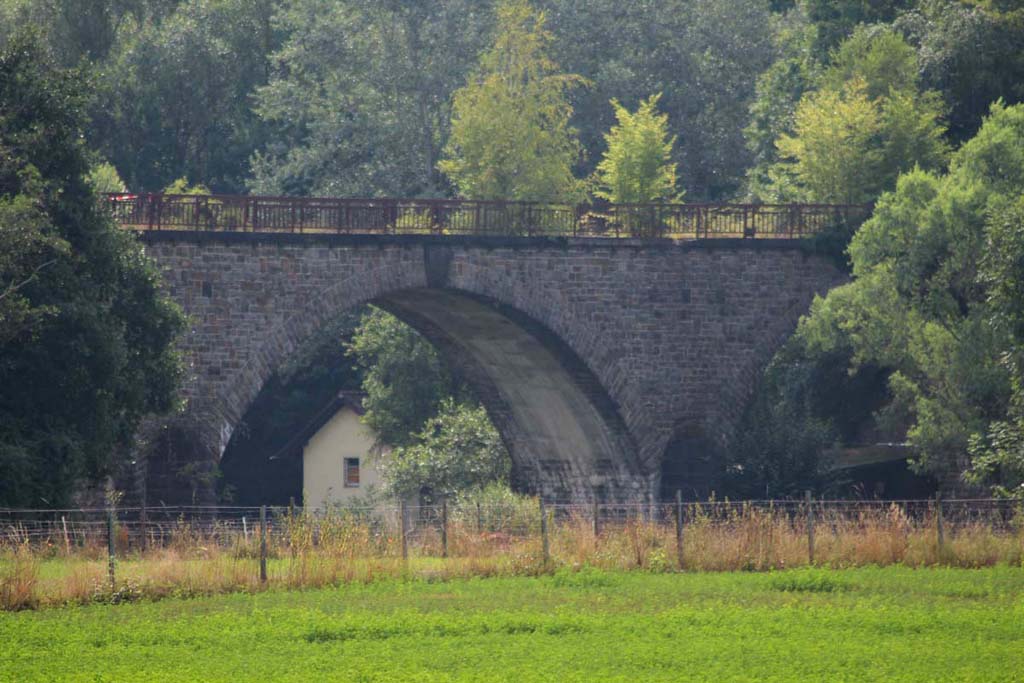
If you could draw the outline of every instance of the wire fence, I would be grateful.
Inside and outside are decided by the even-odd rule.
[[[501,505],[480,503],[424,505],[385,504],[370,506],[337,506],[316,509],[288,506],[183,506],[52,509],[0,509],[0,547],[24,545],[70,550],[107,545],[112,534],[116,552],[121,554],[182,543],[183,539],[226,548],[263,536],[274,546],[321,545],[330,533],[358,528],[368,533],[368,547],[404,547],[406,553],[447,555],[449,549],[438,547],[452,533],[477,535],[497,540],[538,538],[544,533],[552,533],[561,525],[586,526],[596,535],[615,533],[630,525],[640,524],[672,530],[691,526],[714,527],[725,533],[748,524],[751,519],[768,520],[802,532],[815,519],[821,529],[851,528],[894,518],[907,530],[943,525],[949,532],[982,526],[994,533],[1016,534],[1024,522],[1022,502],[1008,499],[851,500],[772,500],[684,502],[621,504],[542,504],[529,499]]]
[[[801,500],[675,502],[652,504],[550,504],[526,497],[498,503],[455,502],[432,505],[385,504],[369,507],[341,506],[321,510],[292,507],[183,507],[34,510],[0,508],[0,610],[260,590],[268,586],[307,588],[389,577],[444,578],[539,574],[562,568],[662,571],[770,570],[814,565],[833,567],[876,565],[1024,566],[1024,510],[1020,501],[986,499],[869,501],[813,500],[808,496]]]

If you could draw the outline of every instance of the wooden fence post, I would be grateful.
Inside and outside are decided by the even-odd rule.
[[[447,499],[442,500],[441,521],[442,558],[448,558],[448,512]]]
[[[148,549],[148,513],[146,504],[144,502],[140,509],[139,517],[140,537],[140,548],[143,553]]]
[[[266,505],[260,506],[260,582],[265,585],[268,581],[267,566],[267,541],[266,530],[267,522]]]
[[[116,592],[116,586],[115,563],[116,556],[115,533],[115,512],[113,504],[108,506],[107,515],[107,530],[108,552],[108,571],[111,593]]]
[[[808,549],[809,565],[813,566],[814,562],[814,516],[812,504],[811,490],[806,490],[805,494],[807,522],[806,520],[808,543]]]
[[[65,545],[67,555],[70,555],[70,541],[66,518],[66,517],[62,515],[61,518],[63,529],[63,534]]]
[[[543,561],[545,566],[549,565],[550,555],[550,551],[548,533],[547,512],[542,495],[539,499],[540,513],[540,527],[542,539],[542,551]]]
[[[481,503],[478,501],[476,502],[477,524],[477,533],[482,535],[483,529],[483,519]]]
[[[408,560],[408,539],[406,513],[406,505],[404,500],[402,500],[399,507],[400,519],[401,556],[404,562]]]
[[[945,548],[944,517],[941,493],[936,493],[935,499],[936,515],[936,525],[937,541],[938,559],[941,564],[945,560]]]
[[[684,547],[683,524],[683,510],[681,490],[677,489],[675,499],[676,505],[675,524],[677,559],[677,565],[679,570],[684,569]]]
[[[600,532],[600,510],[598,500],[595,493],[592,505],[592,528],[595,541],[599,538]]]

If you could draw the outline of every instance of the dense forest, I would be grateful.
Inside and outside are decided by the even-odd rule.
[[[176,190],[303,195],[573,199],[875,203],[874,217],[832,246],[852,279],[818,301],[766,372],[725,461],[723,485],[731,495],[785,495],[826,484],[821,455],[834,445],[872,438],[908,443],[917,469],[949,487],[1024,496],[1024,226],[1024,9],[1012,0],[656,0],[632,3],[594,0],[0,0],[0,133],[0,292],[0,384],[32,387],[27,349],[39,350],[66,305],[43,287],[20,286],[50,254],[94,247],[59,241],[46,216],[25,228],[26,197],[43,196],[50,212],[59,169],[39,168],[42,180],[30,182],[17,155],[32,128],[21,108],[28,80],[58,82],[75,116],[60,122],[64,143],[77,149],[75,163],[95,189]],[[379,405],[368,414],[409,453],[410,472],[445,447],[445,424],[477,435],[475,456],[507,458],[464,390],[436,372],[427,400],[390,387],[389,353],[409,355],[409,348],[389,342],[387,318],[367,317],[346,352],[313,356],[320,365],[343,361],[360,369],[314,373],[320,387],[359,380]],[[25,398],[5,389],[0,418],[7,446],[0,450],[0,480],[38,481],[44,469],[25,464],[39,453],[42,430],[61,431],[68,441],[52,452],[69,461],[60,480],[110,469],[102,457],[79,455],[126,439],[138,417],[118,418],[104,434],[28,421]],[[130,310],[155,321],[154,350],[180,325],[170,311]],[[160,363],[159,377],[174,378],[173,363],[155,350],[153,359],[126,358],[114,370],[140,374],[136,364]],[[37,485],[31,498],[60,499],[63,484]],[[167,392],[152,392],[145,408],[170,408]],[[423,351],[422,368],[437,361]]]

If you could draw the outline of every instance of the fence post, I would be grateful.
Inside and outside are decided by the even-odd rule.
[[[599,519],[600,512],[598,500],[596,494],[595,494],[592,505],[592,528],[595,541],[599,538],[600,530],[600,517]]]
[[[540,525],[542,540],[542,553],[544,565],[547,566],[550,559],[550,551],[548,533],[547,512],[542,495],[539,499],[540,513]]]
[[[448,558],[448,512],[447,499],[442,500],[441,521],[442,558]]]
[[[265,585],[268,579],[267,570],[267,545],[266,528],[267,522],[266,505],[260,506],[260,582]]]
[[[404,562],[408,560],[408,538],[407,531],[406,508],[405,500],[402,500],[399,507],[400,519],[401,556]]]
[[[677,557],[678,570],[684,569],[684,557],[683,514],[682,496],[681,491],[677,489],[675,499],[676,506],[675,523]]]
[[[483,520],[481,504],[478,500],[476,503],[477,523],[477,533],[482,535],[483,529]]]
[[[66,518],[63,514],[61,518],[63,529],[63,533],[66,551],[67,554],[70,555],[70,542]]]
[[[108,571],[111,593],[116,592],[116,581],[115,568],[116,550],[114,533],[115,521],[115,512],[113,504],[109,504],[107,512],[107,530],[108,552]]]
[[[938,559],[941,564],[944,561],[945,551],[944,517],[941,493],[936,493],[935,499],[936,513],[936,527],[937,539]]]
[[[812,504],[811,490],[806,490],[805,494],[807,522],[806,520],[808,543],[808,549],[809,565],[813,566],[814,562],[814,516]]]
[[[142,552],[148,551],[148,513],[146,504],[143,501],[139,515],[139,522],[141,538],[140,539],[140,548]]]

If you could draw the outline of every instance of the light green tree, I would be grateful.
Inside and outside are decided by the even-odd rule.
[[[943,120],[944,106],[938,93],[920,90],[914,49],[890,29],[861,27],[832,54],[832,63],[817,79],[819,89],[805,93],[797,104],[789,130],[776,138],[777,161],[764,171],[752,171],[752,189],[774,200],[851,203],[872,202],[884,191],[894,189],[897,176],[918,166],[927,170],[942,170],[949,155]]]
[[[462,195],[468,198],[549,201],[575,201],[582,196],[583,185],[573,174],[573,166],[580,156],[581,148],[569,120],[573,111],[567,97],[568,90],[585,82],[581,77],[562,73],[546,53],[553,36],[545,29],[545,14],[536,11],[524,0],[509,0],[498,7],[498,23],[493,46],[482,55],[478,71],[454,94],[451,135],[438,168],[449,177]]]
[[[414,436],[414,442],[391,452],[381,465],[388,490],[399,496],[411,496],[426,492],[431,495],[447,497],[464,495],[484,488],[493,483],[508,484],[512,462],[498,434],[482,407],[456,403],[453,399],[446,399],[441,405],[438,413],[424,424],[423,430]]]
[[[636,112],[630,112],[616,100],[612,101],[618,123],[606,135],[607,150],[597,168],[598,196],[616,203],[639,203],[677,200],[681,196],[676,192],[677,168],[671,159],[676,138],[668,136],[668,114],[659,114],[656,107],[661,96],[660,92],[641,102]]]

